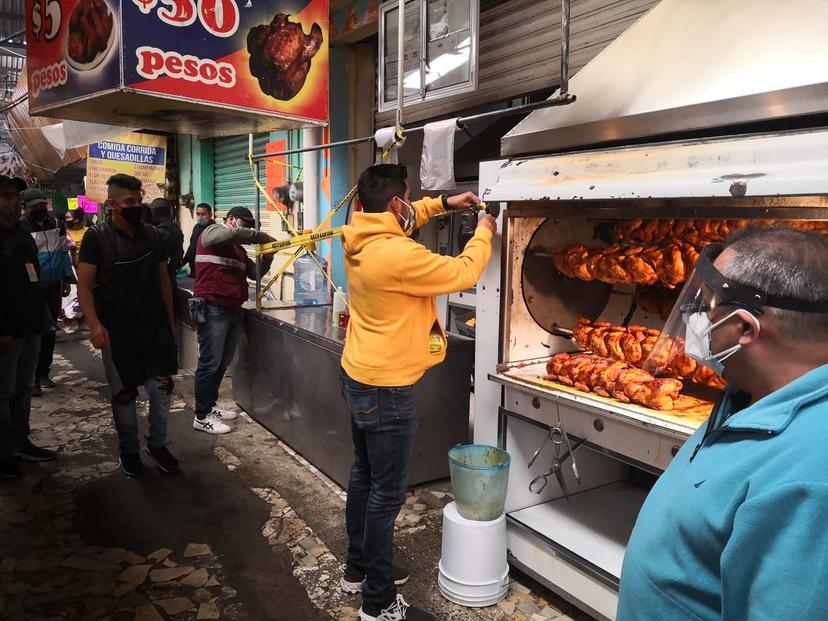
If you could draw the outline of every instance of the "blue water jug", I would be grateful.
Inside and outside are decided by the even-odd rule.
[[[331,300],[330,291],[326,277],[307,252],[294,261],[294,298],[297,305],[312,305],[329,304]],[[327,261],[315,254],[316,259],[323,270],[327,270]]]

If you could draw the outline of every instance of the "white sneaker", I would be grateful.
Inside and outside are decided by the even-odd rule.
[[[418,608],[410,606],[405,600],[401,594],[397,594],[397,598],[394,602],[384,609],[376,616],[372,616],[366,613],[360,607],[359,614],[359,621],[438,621],[435,617],[424,611]]]
[[[233,411],[220,408],[216,406],[212,408],[211,414],[223,420],[233,420],[237,418],[238,414]]]
[[[193,428],[211,434],[222,434],[229,433],[232,429],[230,426],[221,421],[221,419],[211,412],[211,413],[201,420],[194,416]]]

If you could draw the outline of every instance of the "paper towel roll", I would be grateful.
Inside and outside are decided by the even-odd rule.
[[[458,128],[457,119],[455,118],[426,124],[424,130],[424,138],[420,172],[421,186],[423,190],[449,190],[457,188],[454,176],[454,135]]]
[[[396,164],[399,162],[397,150],[405,143],[405,137],[403,133],[395,127],[385,127],[376,131],[374,138],[377,149],[375,164],[388,163]],[[383,157],[387,150],[388,153]]]

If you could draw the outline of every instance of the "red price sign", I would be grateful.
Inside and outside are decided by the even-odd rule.
[[[45,0],[45,9],[42,0],[36,0],[32,6],[31,19],[30,23],[32,32],[38,41],[42,32],[45,41],[52,41],[59,34],[62,20],[62,8],[59,0]]]
[[[190,0],[132,0],[142,13],[149,14],[160,5],[156,14],[161,20],[170,25],[180,27],[190,26],[198,19],[206,30],[217,37],[229,37],[237,31],[240,21],[239,10],[235,0]]]

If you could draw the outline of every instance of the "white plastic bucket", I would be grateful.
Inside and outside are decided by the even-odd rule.
[[[505,515],[490,521],[467,520],[458,513],[456,503],[452,502],[443,509],[443,521],[442,555],[439,565],[438,584],[442,595],[452,602],[471,607],[483,607],[492,605],[502,600],[508,592],[508,573],[506,528]]]

